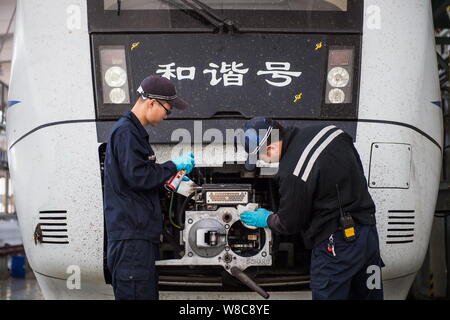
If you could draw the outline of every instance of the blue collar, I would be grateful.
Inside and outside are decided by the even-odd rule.
[[[130,111],[128,111],[123,115],[126,117],[131,120],[131,121],[137,128],[142,138],[148,139],[149,138],[149,134],[147,132],[144,127],[134,113]]]

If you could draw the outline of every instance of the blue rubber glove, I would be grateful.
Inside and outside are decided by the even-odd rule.
[[[175,165],[178,171],[182,170],[186,170],[186,174],[189,174],[195,166],[195,163],[194,154],[191,152],[187,153],[185,153],[174,159],[172,161]]]
[[[254,211],[249,211],[245,212],[240,215],[241,220],[247,225],[252,226],[263,228],[267,228],[268,226],[267,222],[268,216],[272,213],[267,210],[262,208],[261,208]]]

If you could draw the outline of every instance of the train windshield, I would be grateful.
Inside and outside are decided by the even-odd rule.
[[[213,9],[220,10],[264,10],[287,11],[347,11],[348,4],[348,0],[257,0],[259,1],[251,0],[223,1],[217,0],[202,0],[201,2]],[[180,6],[181,2],[166,0],[122,0],[120,3],[120,10],[178,10]],[[118,10],[119,6],[119,1],[115,0],[104,0],[104,10]]]
[[[193,0],[189,1],[167,0],[92,0],[87,2],[89,7],[89,23],[91,32],[131,32],[135,31],[200,32],[214,32],[214,28],[211,28],[210,13],[219,18],[227,18],[239,27],[239,32],[261,32],[284,31],[292,32],[361,33],[363,5],[361,0],[236,0],[232,1],[220,0]]]

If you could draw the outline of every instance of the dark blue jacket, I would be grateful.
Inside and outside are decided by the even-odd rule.
[[[156,164],[154,153],[149,143],[149,135],[138,119],[132,112],[128,111],[116,124],[111,133],[107,144],[104,168],[104,210],[108,241],[135,239],[147,240],[158,243],[162,228],[162,216],[159,197],[159,188],[172,176],[178,172],[175,165],[171,160],[161,164]]]
[[[286,128],[283,139],[282,154],[276,179],[279,187],[280,205],[277,212],[269,216],[268,225],[275,233],[288,234],[301,233],[307,248],[313,248],[339,229],[340,206],[335,185],[339,185],[342,205],[344,212],[350,212],[356,224],[375,224],[375,205],[368,190],[367,182],[359,155],[350,136],[342,130],[332,125],[315,125],[300,129],[293,127]]]

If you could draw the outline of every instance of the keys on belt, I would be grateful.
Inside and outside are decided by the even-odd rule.
[[[332,253],[333,256],[336,256],[335,249],[333,234],[331,235],[330,235],[328,244],[327,249],[328,252]]]

